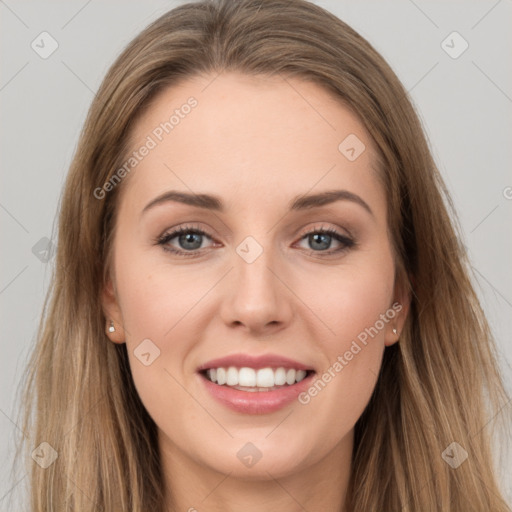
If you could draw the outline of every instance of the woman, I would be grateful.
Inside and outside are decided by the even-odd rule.
[[[449,200],[406,91],[382,57],[355,31],[322,8],[301,0],[217,1],[185,4],[162,16],[131,42],[109,71],[94,100],[69,173],[61,206],[56,271],[27,384],[25,430],[31,433],[31,510],[122,511],[298,511],[510,511],[500,492],[492,456],[490,420],[503,420],[507,398],[499,373],[490,332],[469,279],[468,268],[447,204]],[[35,418],[29,414],[35,396]]]

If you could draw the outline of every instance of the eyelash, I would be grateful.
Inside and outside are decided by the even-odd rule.
[[[167,245],[174,237],[187,233],[192,233],[201,235],[213,239],[208,233],[201,229],[191,226],[182,226],[171,232],[163,234],[155,240],[155,243],[162,246],[165,251],[181,256],[191,258],[201,256],[201,250],[185,251],[173,248]],[[327,234],[334,238],[343,245],[339,248],[334,250],[320,251],[309,250],[309,254],[314,256],[321,255],[330,256],[334,254],[342,253],[354,247],[357,243],[351,238],[346,236],[331,228],[323,228],[323,227],[308,231],[301,236],[300,241],[308,236],[314,234]]]

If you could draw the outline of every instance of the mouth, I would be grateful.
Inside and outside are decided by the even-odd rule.
[[[280,367],[275,368],[269,367],[261,368],[257,369],[249,367],[244,367],[238,368],[234,366],[203,369],[199,373],[207,380],[216,385],[228,387],[232,389],[248,392],[268,392],[290,387],[300,382],[314,374],[314,370],[308,370]]]
[[[223,406],[242,414],[263,414],[277,411],[294,402],[300,393],[305,391],[311,384],[316,374],[314,369],[296,361],[278,356],[262,356],[256,357],[240,354],[210,361],[198,368],[197,372],[202,384],[213,399]]]

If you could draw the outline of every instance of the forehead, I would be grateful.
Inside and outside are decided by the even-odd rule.
[[[371,203],[383,203],[383,195],[376,172],[377,154],[370,136],[359,118],[336,97],[319,85],[296,78],[248,76],[236,73],[226,73],[219,75],[196,76],[162,91],[152,102],[131,130],[130,151],[138,151],[144,146],[150,147],[142,158],[138,156],[125,184],[131,204],[143,208],[143,204],[167,188],[199,193],[207,191],[225,197],[228,207],[248,208],[287,202],[290,196],[336,188],[343,188],[365,196]]]

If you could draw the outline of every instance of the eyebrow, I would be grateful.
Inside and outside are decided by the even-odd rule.
[[[368,204],[358,195],[347,190],[329,190],[320,193],[298,196],[290,201],[289,206],[289,211],[300,211],[322,206],[327,205],[340,200],[350,201],[359,205],[372,215],[374,215]],[[152,208],[158,205],[169,202],[176,202],[204,209],[216,211],[221,213],[225,212],[225,207],[222,201],[218,196],[207,194],[197,194],[171,190],[164,193],[158,196],[147,204],[142,211],[143,214]]]

